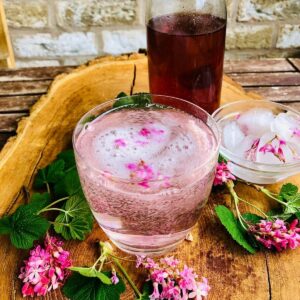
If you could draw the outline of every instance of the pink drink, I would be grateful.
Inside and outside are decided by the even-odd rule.
[[[182,111],[171,109],[124,109],[103,114],[85,126],[75,139],[76,158],[82,184],[84,191],[96,220],[112,241],[120,248],[127,252],[151,254],[164,252],[172,248],[183,239],[197,221],[201,208],[205,205],[211,190],[216,160],[218,144],[214,134],[211,130],[203,121]]]

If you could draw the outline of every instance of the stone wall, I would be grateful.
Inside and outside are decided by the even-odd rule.
[[[5,0],[4,4],[18,66],[63,65],[79,64],[98,55],[127,53],[146,47],[144,20],[145,0]],[[227,49],[226,58],[232,58],[300,56],[300,0],[226,0],[228,9]]]

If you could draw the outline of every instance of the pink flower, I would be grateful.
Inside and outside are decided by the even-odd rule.
[[[150,296],[150,300],[166,300],[164,299],[181,300],[196,299],[201,300],[208,295],[210,288],[206,278],[203,278],[201,282],[197,280],[198,276],[192,269],[185,266],[181,272],[178,268],[179,261],[171,257],[167,257],[160,259],[160,263],[155,263],[151,258],[142,258],[138,257],[137,262],[137,266],[141,266],[148,270],[149,275],[148,279],[151,280],[153,287],[153,292]]]
[[[29,259],[24,261],[25,265],[21,268],[19,277],[23,282],[22,292],[23,296],[34,296],[35,294],[38,296],[45,296],[47,292],[58,288],[64,281],[69,274],[69,272],[67,268],[71,266],[71,261],[69,258],[69,252],[62,249],[63,243],[54,237],[47,235],[44,242],[44,249],[39,245],[30,251]]]
[[[297,128],[293,130],[293,135],[295,135],[299,137],[300,137],[300,129]]]
[[[202,282],[198,282],[196,283],[197,287],[196,291],[193,291],[193,292],[189,294],[189,298],[191,298],[197,300],[201,300],[203,296],[204,297],[207,297],[210,290],[211,289],[209,285],[208,286],[208,281],[207,279],[203,277],[202,280],[203,280]]]
[[[228,168],[227,164],[224,162],[217,164],[216,174],[214,180],[214,186],[221,185],[224,183],[226,183],[230,180],[234,180],[236,179],[234,175],[232,174]]]
[[[161,259],[160,262],[167,265],[167,266],[174,267],[178,266],[179,262],[179,260],[175,259],[174,259],[173,255],[172,257],[166,257]]]
[[[254,161],[256,158],[256,153],[260,140],[261,139],[255,139],[252,144],[250,149],[246,151],[246,157],[249,161],[250,160]]]
[[[142,160],[137,164],[133,163],[130,163],[126,165],[126,168],[131,171],[130,176],[131,179],[137,179],[141,181],[137,184],[145,188],[149,188],[149,181],[153,179],[154,179],[155,175],[153,169]]]
[[[112,274],[111,280],[114,285],[115,285],[119,283],[119,277],[118,279],[115,269],[114,271],[113,269]]]
[[[279,219],[274,222],[270,221],[262,220],[258,223],[254,225],[249,226],[249,232],[254,235],[257,241],[261,243],[265,247],[269,249],[275,248],[278,252],[288,248],[293,249],[297,248],[300,244],[300,228],[297,227],[298,223],[298,219],[293,220],[290,224]]]
[[[275,156],[281,161],[285,162],[285,159],[282,146],[284,146],[286,145],[286,141],[282,139],[278,139],[276,136],[275,138],[271,140],[271,141],[265,144],[264,146],[260,147],[259,151],[265,153],[263,154],[270,152],[268,153],[272,153]],[[277,139],[279,143],[279,144],[276,150],[276,148],[272,143],[273,140]]]
[[[149,137],[147,136],[151,135],[151,131],[150,130],[146,128],[142,128],[139,132],[139,135],[146,137]]]
[[[266,144],[259,149],[259,152],[263,152],[264,154],[268,152],[271,153],[275,154],[276,153],[276,149],[275,148],[271,143],[268,143]]]
[[[116,139],[114,142],[116,148],[125,147],[126,147],[126,143],[125,140],[120,138],[121,139]]]

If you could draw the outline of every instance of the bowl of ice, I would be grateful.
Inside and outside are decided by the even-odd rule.
[[[213,113],[213,117],[219,126],[221,132],[222,138],[220,153],[224,158],[228,160],[228,167],[234,175],[248,182],[262,184],[269,184],[281,181],[290,176],[300,173],[300,113],[288,107],[275,102],[263,100],[255,101],[239,101],[227,104],[221,107]]]

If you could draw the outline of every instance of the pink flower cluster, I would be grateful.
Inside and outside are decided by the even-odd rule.
[[[264,145],[265,146],[260,147],[259,151],[264,153],[264,154],[268,152],[273,154],[275,156],[281,161],[285,162],[285,159],[283,151],[282,146],[286,145],[286,141],[279,139],[279,144],[277,148],[272,144],[272,141],[269,142]]]
[[[231,180],[236,180],[235,176],[232,174],[228,168],[227,164],[224,162],[220,163],[218,163],[214,180],[214,186],[221,185],[224,183],[226,183]]]
[[[274,222],[270,221],[262,220],[258,223],[254,225],[249,227],[249,232],[255,235],[256,240],[260,242],[263,246],[269,249],[274,248],[278,251],[281,251],[288,248],[293,249],[297,248],[300,244],[300,228],[297,227],[298,223],[298,219],[293,220],[290,224],[279,219]]]
[[[69,274],[69,272],[67,268],[71,266],[70,254],[62,248],[63,243],[54,237],[47,235],[44,242],[44,248],[39,245],[30,251],[29,259],[24,261],[25,265],[21,268],[19,277],[23,282],[22,292],[23,296],[45,296],[47,292],[58,288],[64,281]]]
[[[185,300],[192,299],[201,300],[208,295],[210,288],[206,278],[202,278],[202,281],[198,281],[198,275],[193,270],[185,265],[181,272],[178,268],[179,261],[171,257],[161,258],[158,264],[150,258],[138,257],[137,260],[137,268],[141,266],[148,270],[149,274],[149,280],[151,280],[153,285],[153,292],[150,296],[150,300],[161,300],[166,299],[171,300]]]
[[[135,163],[130,163],[126,165],[127,169],[128,169],[131,171],[130,176],[131,179],[137,179],[141,181],[137,184],[145,188],[149,188],[149,181],[153,179],[154,177],[154,173],[153,169],[142,160],[137,164]]]

